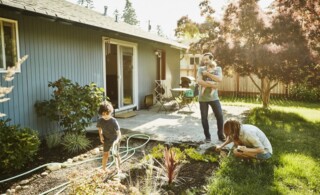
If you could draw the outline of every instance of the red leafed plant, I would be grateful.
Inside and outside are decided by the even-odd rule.
[[[169,149],[165,148],[164,153],[164,165],[166,172],[169,186],[176,178],[177,178],[179,170],[181,166],[179,165],[179,161],[177,161],[175,152],[171,148]]]

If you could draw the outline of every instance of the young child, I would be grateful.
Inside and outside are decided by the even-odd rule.
[[[216,75],[215,73],[215,69],[216,65],[215,62],[210,62],[207,66],[207,72],[211,73],[212,74]],[[209,77],[207,76],[203,76],[203,80],[209,83],[215,84],[214,83],[216,82],[214,81]],[[213,96],[215,89],[213,88],[211,88],[210,96]],[[205,90],[208,87],[202,87],[202,95],[204,94]]]
[[[112,117],[113,110],[113,106],[108,102],[107,101],[101,104],[98,112],[101,117],[98,121],[97,123],[97,127],[99,131],[99,134],[100,140],[103,145],[104,152],[102,160],[102,170],[106,172],[106,164],[108,160],[109,156],[109,151],[112,146],[116,146],[120,143],[121,135],[120,127],[116,119]],[[120,167],[120,159],[118,155],[116,158],[116,165],[119,173]]]

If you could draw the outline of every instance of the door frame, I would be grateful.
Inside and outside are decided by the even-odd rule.
[[[133,69],[132,73],[133,79],[133,103],[132,105],[124,106],[120,108],[115,109],[115,111],[120,111],[137,108],[138,109],[138,80],[138,66],[137,68],[138,62],[138,44],[136,43],[115,39],[107,37],[102,37],[102,41],[103,61],[103,81],[104,81],[103,85],[105,92],[105,96],[107,95],[106,82],[106,74],[107,76],[106,70],[105,45],[107,42],[111,44],[114,44],[122,46],[131,47],[133,48]],[[120,76],[122,73],[119,68],[120,66],[119,62],[123,60],[120,60],[121,56],[119,54],[117,57],[118,74],[117,76],[118,92],[118,96],[119,100],[124,97],[120,94],[124,94],[120,91],[123,90],[122,85],[123,84],[119,82],[122,80]],[[119,51],[119,47],[117,47],[118,52]]]

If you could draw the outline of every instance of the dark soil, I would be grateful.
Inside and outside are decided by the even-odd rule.
[[[0,180],[3,180],[14,176],[25,172],[33,169],[39,166],[47,163],[56,162],[63,162],[70,158],[72,158],[77,155],[81,154],[98,146],[101,145],[98,134],[93,133],[87,133],[86,136],[91,142],[91,145],[87,150],[83,151],[79,151],[78,153],[74,153],[62,152],[64,151],[62,146],[59,146],[55,148],[50,149],[46,146],[45,142],[41,143],[39,150],[35,157],[33,161],[28,163],[21,169],[9,172],[10,173],[0,173]],[[30,177],[30,174],[33,174],[42,172],[44,168],[29,174],[10,181],[4,183],[0,183],[0,193],[5,193],[8,188],[13,184],[20,180],[22,180],[28,177]]]
[[[177,182],[170,186],[162,186],[162,190],[167,192],[171,191],[175,194],[186,194],[186,191],[189,190],[193,192],[193,194],[205,194],[205,190],[204,190],[203,186],[207,184],[207,179],[212,176],[212,175],[217,168],[219,163],[215,163],[199,161],[189,160],[190,162],[183,165],[180,170],[177,178]],[[128,186],[134,186],[139,183],[140,185],[145,182],[146,174],[146,169],[132,169],[130,172],[130,182],[128,179],[124,184]]]

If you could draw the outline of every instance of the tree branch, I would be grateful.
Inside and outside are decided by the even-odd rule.
[[[278,85],[278,82],[277,82],[269,88],[269,92]]]
[[[250,73],[249,76],[249,77],[254,84],[258,89],[261,93],[262,90],[261,89],[254,80],[251,75]]]

